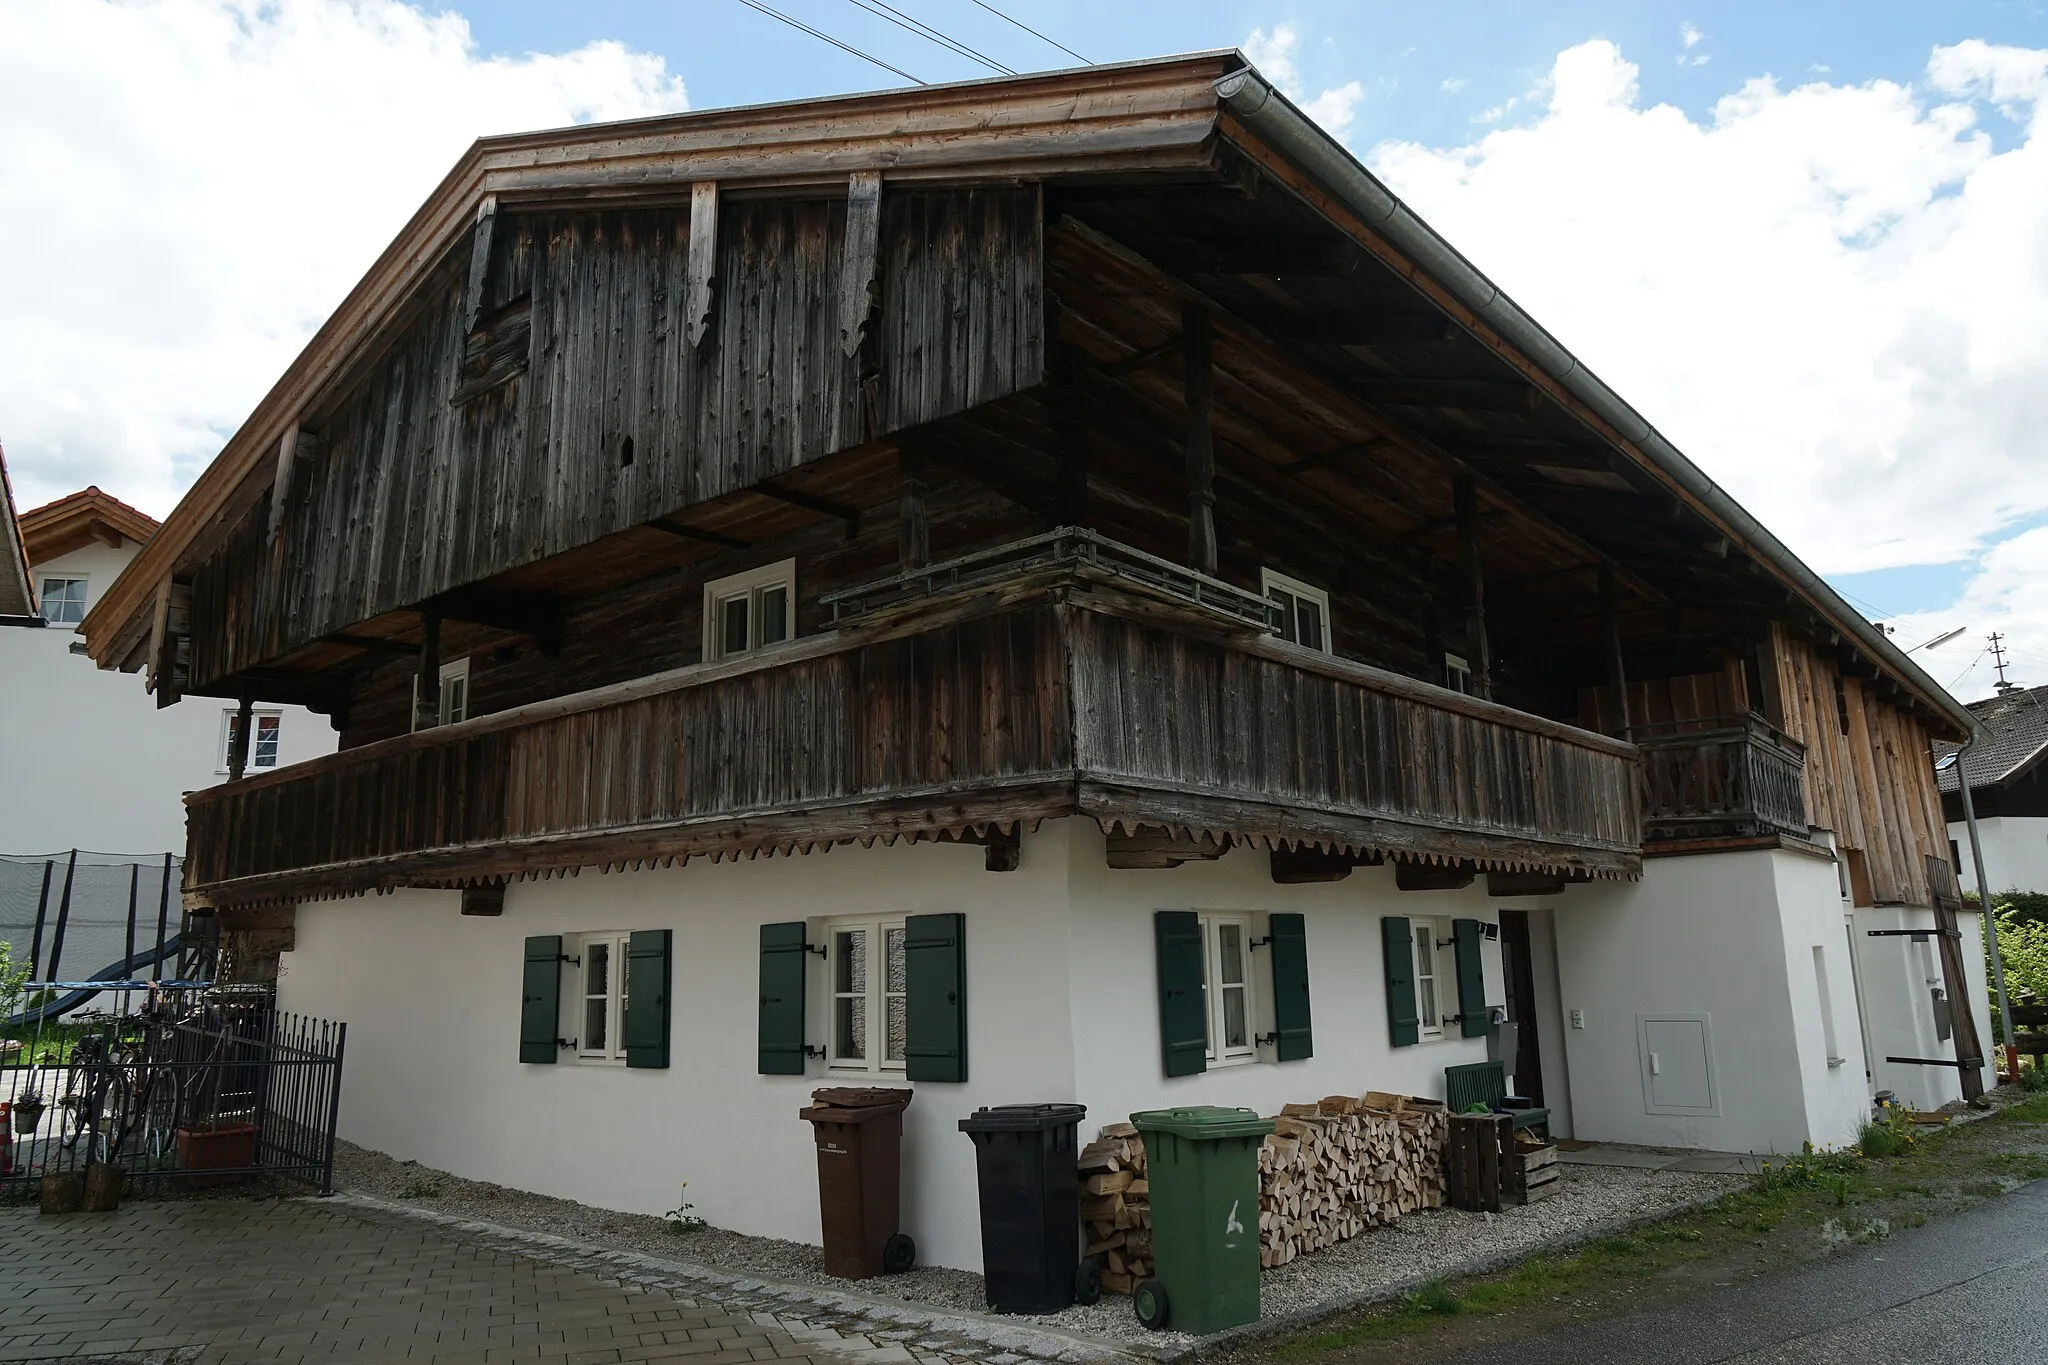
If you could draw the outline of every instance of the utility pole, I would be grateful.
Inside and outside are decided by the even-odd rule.
[[[2015,689],[2015,685],[2007,681],[2005,674],[2006,666],[2005,651],[2002,645],[2002,635],[1994,631],[1989,636],[1989,651],[1992,655],[1997,675],[1995,691],[2002,695]]]

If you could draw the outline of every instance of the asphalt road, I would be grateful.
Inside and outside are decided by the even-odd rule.
[[[1657,1311],[1588,1323],[1447,1358],[1487,1365],[1583,1365],[1587,1362],[1625,1361],[1632,1365],[1707,1365],[1712,1362],[1770,1365],[1793,1362],[2000,1362],[2048,1362],[2048,1181],[2040,1181],[1954,1216],[1839,1255],[1802,1272],[1734,1286]]]

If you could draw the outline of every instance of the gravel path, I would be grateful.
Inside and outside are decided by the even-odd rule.
[[[1425,1279],[1474,1272],[1571,1244],[1728,1192],[1743,1183],[1738,1177],[1566,1164],[1561,1193],[1536,1205],[1486,1215],[1434,1209],[1261,1275],[1262,1328],[1303,1323],[1396,1293]],[[341,1142],[336,1157],[336,1186],[450,1215],[793,1284],[848,1289],[949,1314],[984,1312],[981,1276],[928,1266],[882,1280],[851,1283],[824,1275],[819,1248],[709,1228],[677,1236],[658,1218],[601,1210],[574,1202],[462,1179]],[[1137,1327],[1125,1297],[1105,1296],[1101,1302],[1048,1317],[1014,1321],[1102,1339],[1145,1355],[1174,1356],[1194,1346],[1198,1339],[1178,1333],[1148,1333]]]

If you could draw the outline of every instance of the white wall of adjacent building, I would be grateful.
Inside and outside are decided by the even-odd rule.
[[[1025,836],[1019,870],[992,875],[976,846],[902,844],[512,884],[499,917],[462,917],[458,892],[411,891],[298,906],[295,949],[282,958],[281,1006],[350,1023],[340,1131],[348,1140],[462,1175],[650,1215],[687,1200],[718,1226],[809,1242],[819,1237],[814,1147],[798,1111],[819,1084],[903,1084],[899,1076],[843,1077],[814,1061],[805,1077],[757,1074],[759,926],[805,919],[823,941],[826,917],[965,913],[969,1081],[919,1084],[907,1115],[903,1220],[926,1262],[975,1269],[980,1258],[973,1148],[956,1123],[980,1105],[1076,1100],[1090,1109],[1083,1136],[1136,1110],[1187,1104],[1244,1105],[1269,1114],[1285,1103],[1374,1089],[1441,1097],[1446,1066],[1488,1057],[1488,1039],[1463,1037],[1455,1023],[1417,1046],[1390,1047],[1380,917],[1496,920],[1502,908],[1530,910],[1539,1037],[1556,1131],[1596,1139],[1771,1152],[1851,1139],[1868,1106],[1850,941],[1831,862],[1791,852],[1754,852],[1651,861],[1641,882],[1575,885],[1553,899],[1492,899],[1481,880],[1462,890],[1399,892],[1391,867],[1366,867],[1333,884],[1275,885],[1264,853],[1248,849],[1166,870],[1110,870],[1094,822],[1066,819]],[[1153,911],[1305,916],[1315,1056],[1299,1062],[1257,1060],[1168,1079],[1161,1061]],[[674,932],[670,1066],[638,1070],[566,1056],[551,1066],[517,1060],[524,941],[530,936],[662,929]],[[1646,1054],[1667,1052],[1693,1022],[1713,1073],[1711,1103],[1674,1104]],[[825,1041],[825,964],[814,962],[808,1037]],[[1481,951],[1489,1004],[1505,997],[1499,942]],[[1445,952],[1443,1012],[1457,1010],[1452,954]],[[1254,1000],[1257,1031],[1270,1031],[1270,999]],[[1271,971],[1260,948],[1252,978],[1263,990]]]
[[[1986,875],[1994,893],[2007,890],[2048,891],[2048,817],[1979,817],[1978,824]],[[1966,823],[1956,822],[1947,827],[1948,836],[1958,850],[1959,877],[1966,892],[1978,890]]]
[[[196,696],[159,710],[141,675],[104,671],[69,647],[80,638],[69,623],[42,628],[0,627],[0,714],[8,718],[0,734],[0,854],[46,854],[76,848],[126,854],[185,852],[183,793],[225,780],[225,717],[234,703]],[[97,543],[32,566],[32,579],[84,577],[89,609],[138,550],[132,543],[116,549]],[[258,707],[278,718],[278,763],[286,764],[333,751],[336,735],[326,718],[297,707]]]

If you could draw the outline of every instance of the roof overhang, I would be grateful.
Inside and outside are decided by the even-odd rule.
[[[29,564],[38,565],[96,542],[115,549],[124,543],[146,544],[160,527],[155,519],[93,485],[22,514],[18,519],[24,553]]]
[[[0,617],[28,617],[38,611],[29,576],[29,566],[5,462],[4,451],[0,451],[0,500],[4,500],[4,517],[0,517]]]

